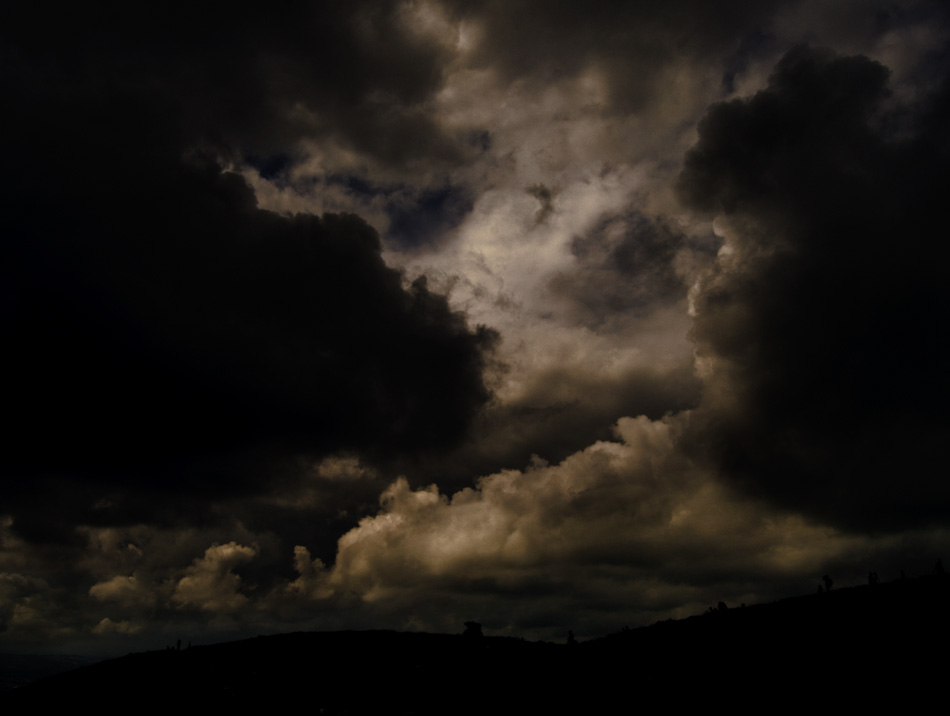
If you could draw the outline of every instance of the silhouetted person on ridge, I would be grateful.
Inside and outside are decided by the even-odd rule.
[[[825,592],[830,592],[833,585],[833,580],[827,574],[822,577],[825,587]]]
[[[567,641],[568,645],[573,645],[577,644],[577,642],[571,629],[568,633],[568,637]]]
[[[465,622],[465,631],[463,635],[466,637],[475,638],[479,638],[483,636],[480,623],[472,621]]]

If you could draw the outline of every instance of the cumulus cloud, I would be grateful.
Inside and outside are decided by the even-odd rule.
[[[142,625],[126,620],[115,622],[106,616],[92,629],[92,633],[98,635],[120,634],[125,635],[134,635],[139,633],[144,629]]]
[[[567,628],[563,621],[568,613],[594,630],[609,628],[594,605],[610,583],[628,601],[608,619],[626,618],[640,623],[676,607],[695,610],[710,600],[751,601],[764,596],[755,584],[766,580],[770,585],[810,583],[815,570],[854,550],[860,541],[793,515],[770,513],[759,504],[732,492],[676,449],[676,434],[682,427],[678,418],[654,421],[642,417],[618,422],[615,440],[598,442],[553,466],[538,458],[525,470],[510,470],[481,478],[476,486],[446,496],[435,485],[414,490],[401,478],[382,493],[380,514],[366,519],[340,539],[338,556],[326,583],[338,590],[357,593],[369,607],[425,618],[415,605],[420,594],[432,594],[452,605],[452,614],[474,609],[491,622],[512,624],[510,609],[538,629]]]
[[[21,573],[0,572],[0,632],[4,639],[11,642],[53,638],[67,638],[75,633],[75,628],[69,619],[64,619],[65,605],[69,600],[63,590],[51,584],[45,579]]]
[[[6,448],[0,460],[0,623],[12,639],[83,634],[100,641],[220,628],[232,635],[305,628],[393,627],[457,631],[466,619],[524,636],[590,635],[707,608],[810,591],[825,570],[840,584],[868,572],[927,571],[947,543],[941,449],[947,438],[943,281],[939,207],[947,157],[947,10],[933,2],[843,1],[570,3],[359,0],[238,10],[141,11],[135,8],[13,6],[0,30],[6,132],[2,135],[5,269],[0,276],[0,321],[6,340]]]
[[[287,591],[293,595],[299,595],[309,599],[320,600],[331,596],[335,592],[329,583],[329,575],[325,564],[319,558],[314,559],[307,548],[297,544],[294,548],[294,567],[299,576],[287,585]]]
[[[438,41],[406,27],[398,4],[357,9],[298,8],[297,23],[264,11],[218,19],[212,14],[139,18],[134,10],[64,14],[51,24],[37,22],[27,6],[18,6],[0,80],[11,103],[10,130],[4,134],[6,218],[3,328],[9,339],[7,411],[14,427],[2,467],[16,484],[7,503],[17,531],[33,540],[66,541],[75,525],[213,520],[210,501],[266,489],[258,476],[286,454],[324,455],[344,449],[386,453],[446,448],[461,438],[473,416],[491,397],[481,375],[496,337],[490,328],[472,327],[421,279],[412,284],[383,261],[378,232],[355,215],[281,215],[260,209],[245,179],[227,170],[235,141],[243,150],[313,132],[325,119],[312,117],[299,126],[299,113],[361,114],[371,126],[381,104],[395,103],[411,115],[440,82]],[[393,141],[368,125],[358,144],[381,142],[411,153],[405,136]],[[313,70],[343,56],[354,58],[342,75]],[[77,44],[87,23],[103,41]],[[251,103],[248,83],[259,80],[260,92]],[[49,43],[57,43],[57,60],[46,62]],[[359,122],[332,120],[330,125],[354,128]],[[381,33],[390,21],[406,32]],[[430,140],[438,134],[409,121]],[[193,500],[163,497],[193,491]],[[354,57],[375,58],[361,70]],[[28,29],[48,25],[41,38]]]
[[[248,603],[248,599],[241,591],[241,577],[233,572],[234,568],[253,559],[258,551],[257,547],[240,545],[234,542],[223,544],[214,544],[186,570],[186,574],[176,584],[172,599],[178,606],[194,608],[218,614],[240,611]]]
[[[938,294],[946,251],[936,239],[943,223],[936,181],[947,159],[947,145],[935,122],[946,114],[946,84],[909,107],[889,103],[888,69],[864,57],[845,57],[801,46],[787,54],[776,68],[768,87],[750,98],[713,106],[699,126],[699,142],[687,157],[679,186],[689,205],[716,214],[726,242],[716,264],[695,293],[693,338],[708,371],[704,404],[694,417],[692,441],[715,459],[725,475],[757,494],[841,526],[894,529],[942,519],[949,504],[945,482],[933,479],[943,461],[941,453],[950,428],[939,407],[948,397],[947,344],[942,335],[948,303]]]
[[[114,602],[123,607],[150,607],[156,603],[156,595],[142,584],[134,574],[130,576],[122,576],[118,575],[106,581],[97,583],[90,588],[89,595],[97,600],[107,602]]]

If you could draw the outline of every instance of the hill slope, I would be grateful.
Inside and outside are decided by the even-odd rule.
[[[593,708],[624,709],[659,699],[694,707],[717,703],[752,706],[763,698],[800,706],[921,703],[941,685],[947,666],[946,639],[950,625],[950,579],[933,577],[848,589],[784,600],[773,604],[718,610],[685,620],[664,622],[575,645],[527,642],[519,639],[379,631],[284,634],[183,650],[139,653],[75,670],[11,692],[14,702],[28,705],[108,700],[135,706],[230,705],[265,708],[306,704],[308,709],[331,714],[386,713],[463,713],[584,712]]]

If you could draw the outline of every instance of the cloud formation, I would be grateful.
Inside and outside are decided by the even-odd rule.
[[[159,40],[177,18],[162,16],[136,26],[126,10],[92,10],[97,41],[85,46],[63,16],[42,39],[27,31],[13,39],[2,79],[11,106],[9,131],[4,134],[5,250],[3,330],[8,338],[6,409],[12,429],[3,459],[15,528],[35,539],[64,537],[77,523],[176,519],[162,494],[189,495],[195,511],[231,493],[259,493],[260,474],[277,454],[295,451],[318,456],[346,448],[387,454],[448,446],[461,437],[474,414],[491,396],[481,376],[496,335],[485,327],[473,328],[420,278],[407,287],[403,274],[385,265],[377,232],[355,215],[281,215],[259,209],[254,193],[240,176],[224,169],[232,142],[253,131],[255,141],[274,141],[292,130],[290,99],[305,82],[307,63],[323,64],[337,51],[353,53],[389,11],[381,7],[361,25],[356,14],[334,19],[354,34],[349,39],[334,32],[332,45],[291,40],[276,47],[276,36],[290,38],[279,17],[230,18],[212,34],[227,39],[205,59],[202,26],[215,18],[199,14],[179,27],[180,47]],[[382,77],[324,75],[312,93],[297,100],[307,105],[330,93],[357,106],[371,93],[413,102],[437,85],[438,76],[398,70],[414,47],[428,58],[427,41],[414,36],[406,46],[371,43]],[[262,95],[252,100],[243,81],[261,82]],[[384,63],[388,52],[404,59]]]
[[[239,10],[11,4],[0,30],[0,84],[5,100],[0,325],[4,332],[6,442],[0,460],[0,630],[6,643],[163,644],[305,628],[397,628],[454,631],[475,618],[490,632],[562,639],[703,611],[718,600],[740,604],[812,590],[826,571],[839,583],[927,571],[947,546],[948,494],[941,476],[947,353],[940,191],[947,161],[949,15],[938,2],[873,0],[590,3],[357,0]]]
[[[652,220],[637,211],[628,215],[606,217],[586,235],[573,237],[570,249],[577,263],[571,270],[558,274],[551,282],[552,292],[570,295],[582,309],[580,319],[588,325],[598,326],[616,315],[648,315],[658,308],[686,298],[686,279],[677,273],[676,260],[680,249],[685,247],[686,237],[662,218]]]
[[[248,602],[247,597],[240,592],[241,578],[232,571],[237,566],[252,559],[258,553],[256,548],[230,542],[224,545],[214,544],[208,548],[201,559],[197,559],[178,582],[172,595],[172,601],[180,606],[194,608],[218,614],[234,612],[242,609]]]
[[[825,568],[841,574],[868,559],[889,563],[906,558],[909,543],[946,537],[909,535],[890,544],[836,530],[788,511],[781,513],[724,485],[702,464],[688,459],[678,447],[678,436],[687,425],[683,416],[656,421],[641,417],[620,420],[612,440],[598,442],[554,465],[537,458],[528,467],[484,476],[472,487],[447,495],[433,485],[414,489],[402,478],[383,491],[380,511],[340,538],[336,563],[329,568],[298,545],[294,561],[299,577],[288,586],[292,592],[325,606],[346,595],[359,596],[348,608],[383,615],[428,628],[454,629],[451,619],[472,613],[492,628],[556,635],[569,612],[574,630],[591,635],[618,628],[618,621],[649,622],[667,614],[688,615],[724,600],[731,605],[778,597],[785,589],[800,590]],[[604,600],[611,600],[611,609],[602,612]]]
[[[847,527],[897,528],[944,518],[950,496],[942,480],[936,480],[949,427],[940,407],[948,397],[946,324],[948,303],[939,295],[940,271],[947,254],[937,239],[943,223],[937,179],[947,159],[945,139],[934,129],[945,119],[947,85],[938,86],[910,107],[890,102],[887,69],[872,60],[799,47],[781,59],[767,87],[749,99],[714,105],[699,126],[699,143],[687,156],[679,187],[691,206],[716,213],[725,242],[716,264],[695,295],[693,337],[709,370],[704,407],[695,414],[695,438],[740,485],[780,503]]]

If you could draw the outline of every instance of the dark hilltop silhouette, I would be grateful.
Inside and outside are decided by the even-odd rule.
[[[3,694],[8,703],[21,707],[61,704],[125,704],[132,710],[147,704],[177,711],[197,705],[254,708],[295,707],[319,714],[369,714],[628,713],[641,708],[723,707],[740,712],[804,709],[812,710],[923,706],[935,708],[944,701],[950,602],[950,576],[938,574],[834,590],[762,605],[729,606],[721,602],[702,615],[620,632],[590,641],[558,644],[484,635],[478,622],[466,622],[464,633],[453,635],[386,631],[293,633],[213,645],[138,653],[64,673]]]

